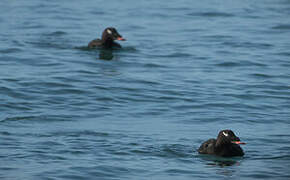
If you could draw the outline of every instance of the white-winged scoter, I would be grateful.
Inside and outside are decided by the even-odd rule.
[[[112,48],[114,47],[121,48],[121,45],[113,41],[116,40],[125,41],[125,39],[118,33],[116,29],[112,27],[109,27],[105,29],[102,34],[102,39],[96,39],[89,42],[88,47],[91,48],[101,47],[102,48]]]
[[[221,131],[220,131],[217,137],[217,139],[210,139],[206,141],[199,147],[198,152],[201,154],[208,154],[220,156],[224,157],[243,156],[244,154],[243,150],[242,149],[239,145],[240,144],[246,144],[242,142],[241,142],[239,138],[239,137],[236,136],[232,130],[223,130]]]

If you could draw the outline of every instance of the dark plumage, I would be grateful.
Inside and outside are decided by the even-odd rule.
[[[201,154],[210,154],[224,157],[243,156],[244,154],[243,150],[242,149],[239,145],[240,144],[246,144],[242,142],[241,143],[239,137],[236,136],[233,131],[229,130],[223,130],[221,131],[220,131],[217,137],[217,139],[210,139],[206,141],[199,147],[198,152]]]
[[[102,34],[102,39],[96,39],[91,41],[88,45],[89,48],[94,48],[98,47],[105,48],[112,48],[114,47],[121,48],[121,45],[113,41],[116,40],[125,41],[125,39],[118,33],[116,29],[112,27],[109,27],[105,29]]]

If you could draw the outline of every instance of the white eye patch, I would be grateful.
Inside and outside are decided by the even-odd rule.
[[[223,133],[224,136],[228,137],[228,133],[224,132]]]
[[[112,31],[108,29],[107,28],[107,33],[112,34]]]

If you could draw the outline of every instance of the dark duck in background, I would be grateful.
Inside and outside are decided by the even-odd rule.
[[[239,138],[239,137],[236,136],[232,130],[223,130],[221,131],[220,131],[217,137],[217,139],[210,139],[206,141],[199,147],[198,152],[201,154],[208,154],[220,156],[225,157],[242,156],[245,154],[240,146],[240,144],[246,144],[242,142],[241,142]]]
[[[116,29],[112,27],[109,27],[105,29],[102,34],[102,39],[96,39],[91,41],[88,45],[89,48],[98,48],[96,47],[103,48],[112,48],[114,47],[121,48],[121,45],[115,42],[114,41],[114,40],[125,41],[125,39],[118,33]]]

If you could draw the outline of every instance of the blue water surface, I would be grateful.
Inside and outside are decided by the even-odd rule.
[[[0,0],[0,179],[103,179],[130,179],[134,180],[151,179],[165,180],[174,179],[290,179],[290,19],[290,0],[256,0],[234,1],[230,0],[178,1],[131,0],[113,1],[91,0],[84,1],[34,0],[17,1]],[[196,150],[203,141],[216,137],[221,129],[232,129],[247,145],[243,146],[245,157],[221,158],[197,154]],[[111,25],[128,41],[120,42],[123,48],[118,50],[88,49],[87,45],[90,40],[100,37],[103,30]]]

